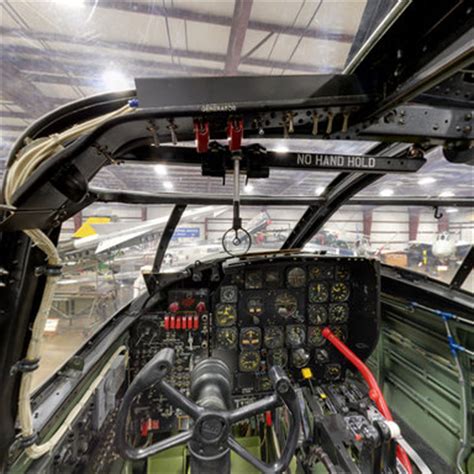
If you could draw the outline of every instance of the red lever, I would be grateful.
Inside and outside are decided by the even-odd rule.
[[[199,316],[194,316],[193,319],[193,328],[194,330],[198,330],[199,328]]]
[[[369,387],[369,396],[374,402],[379,410],[386,419],[390,421],[394,421],[392,415],[385,400],[382,392],[374,376],[370,370],[358,356],[336,336],[334,334],[327,326],[322,330],[322,335],[348,360],[355,366],[367,383]],[[407,454],[399,444],[397,447],[397,456],[398,458],[409,474],[412,474],[411,464]]]
[[[165,330],[169,330],[170,328],[170,316],[168,315],[167,314],[164,318],[164,326]]]
[[[206,153],[209,148],[209,122],[201,122],[198,120],[194,120],[194,128],[196,144],[197,152],[200,153]]]
[[[271,427],[272,425],[272,415],[271,411],[266,411],[265,414],[265,418],[266,426]]]
[[[175,316],[170,316],[170,329],[174,330],[175,328]]]
[[[193,316],[188,316],[187,319],[187,328],[188,330],[192,330],[193,328]]]
[[[243,132],[244,128],[242,119],[236,120],[228,120],[227,131],[228,143],[230,151],[237,151],[241,149],[241,145],[243,137]]]
[[[178,316],[176,318],[176,328],[177,330],[181,329],[181,324],[182,318]]]

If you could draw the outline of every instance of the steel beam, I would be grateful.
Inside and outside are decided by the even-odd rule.
[[[235,0],[234,11],[229,37],[224,71],[225,75],[233,75],[237,73],[241,58],[242,50],[248,26],[253,3],[253,0]]]

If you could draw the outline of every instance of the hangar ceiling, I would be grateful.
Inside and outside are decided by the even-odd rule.
[[[396,1],[392,0],[383,3],[363,1],[304,0],[284,1],[246,0],[190,1],[172,0],[149,1],[63,0],[40,1],[5,0],[0,3],[1,66],[0,125],[0,180],[3,175],[8,152],[17,137],[32,121],[62,104],[104,91],[132,88],[134,77],[200,75],[301,74],[340,73]],[[95,185],[154,191],[189,191],[215,193],[226,192],[218,179],[200,177],[199,171],[175,167],[150,173],[149,167],[110,167],[102,171],[95,181]],[[257,181],[246,188],[248,193],[271,194],[319,194],[332,177],[330,173],[273,173],[271,179]],[[285,142],[270,143],[273,148],[289,147],[304,151],[328,151],[362,153],[370,149],[370,144],[362,142],[342,143],[314,140]],[[456,194],[464,196],[472,194],[472,175],[460,172],[450,187],[457,187]],[[405,185],[417,184],[415,177],[399,177],[392,189],[406,192]],[[447,162],[438,158],[429,171],[445,178]],[[410,194],[426,194],[427,187],[409,190]],[[376,188],[380,194],[385,188]]]

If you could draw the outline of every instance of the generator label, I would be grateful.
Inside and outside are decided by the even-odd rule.
[[[333,168],[365,169],[372,169],[376,168],[376,158],[367,156],[336,155],[316,154],[308,154],[298,153],[296,159],[297,166],[306,167]]]

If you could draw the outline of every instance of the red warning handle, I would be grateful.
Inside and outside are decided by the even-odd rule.
[[[242,119],[232,119],[228,121],[227,128],[227,134],[229,150],[232,151],[239,151],[241,148],[241,143],[242,143],[244,127]]]
[[[379,410],[386,419],[390,421],[394,421],[392,415],[385,400],[382,392],[374,376],[370,370],[358,356],[336,336],[334,334],[327,326],[322,330],[322,335],[348,360],[355,366],[369,386],[369,396],[371,400],[373,400]],[[401,446],[397,445],[397,456],[398,458],[409,474],[412,474],[412,468],[408,456]]]

